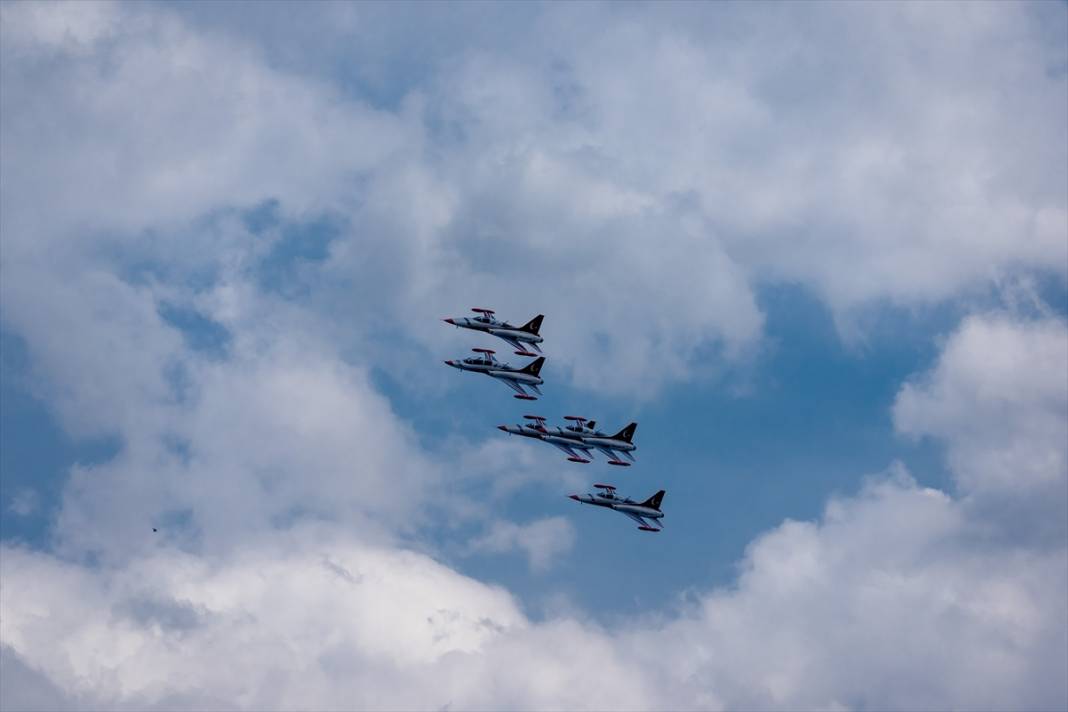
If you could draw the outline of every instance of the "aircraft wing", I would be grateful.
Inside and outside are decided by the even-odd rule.
[[[522,395],[527,396],[527,393],[517,381],[501,376],[495,376],[496,380],[500,381]]]
[[[570,457],[579,460],[585,460],[586,458],[576,453],[575,449],[569,446],[560,443],[549,441],[550,444],[562,451]],[[586,453],[588,453],[587,449]]]
[[[640,529],[648,531],[659,531],[660,527],[653,526],[646,520],[642,517],[636,514],[630,512],[622,511],[622,513],[638,523]]]
[[[610,448],[602,446],[596,446],[596,449],[607,457],[611,460],[620,461],[620,455],[614,450]]]
[[[499,334],[494,334],[494,335],[508,343],[515,351],[520,352],[526,353],[529,351],[521,344],[515,339],[510,337]]]

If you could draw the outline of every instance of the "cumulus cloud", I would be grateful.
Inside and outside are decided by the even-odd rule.
[[[627,351],[649,348],[649,362],[673,364],[674,351],[691,361],[693,343],[720,340],[736,348],[750,340],[761,323],[744,288],[754,280],[797,280],[820,292],[837,312],[883,300],[915,305],[943,299],[1020,269],[1048,270],[1064,278],[1068,144],[1063,129],[1067,94],[1063,37],[1040,29],[1045,10],[947,5],[921,13],[888,4],[877,9],[796,8],[781,12],[706,10],[650,12],[638,7],[599,15],[580,8],[547,13],[508,59],[486,49],[464,52],[430,106],[442,105],[442,121],[459,136],[439,168],[453,192],[461,219],[440,244],[472,267],[480,252],[493,257],[493,270],[470,270],[488,282],[503,270],[511,282],[526,285],[531,264],[569,275],[567,296],[581,294],[606,315],[640,317]],[[597,343],[589,335],[562,333],[569,351],[586,355]],[[617,282],[614,267],[626,274],[626,288]],[[645,301],[626,297],[636,287]],[[601,27],[591,38],[586,22]]]
[[[330,85],[269,70],[252,48],[192,32],[168,13],[114,4],[53,3],[5,8],[3,35],[5,50],[4,84],[5,228],[9,253],[51,248],[57,240],[74,248],[87,240],[120,239],[147,229],[179,224],[213,210],[281,196],[297,211],[325,204],[351,188],[351,181],[404,144],[399,121],[355,101],[343,101]],[[90,35],[88,52],[68,53],[65,43],[39,42],[25,56],[17,50],[30,38],[42,36],[40,17],[49,17],[46,26],[62,23],[77,25],[80,13],[97,15],[112,31]]]
[[[74,698],[112,707],[194,707],[224,703],[247,708],[431,708],[450,704],[465,708],[731,708],[1058,709],[1067,700],[1061,675],[1065,661],[1065,553],[980,547],[963,509],[945,493],[917,486],[900,468],[889,477],[875,478],[858,497],[833,500],[819,523],[787,522],[750,545],[735,588],[710,592],[671,616],[671,621],[635,620],[610,632],[565,616],[534,624],[523,615],[509,595],[459,575],[422,555],[304,534],[315,542],[271,538],[264,549],[216,562],[161,549],[121,569],[92,569],[5,547],[3,633],[7,655]],[[605,684],[590,683],[591,668]]]
[[[286,539],[277,537],[220,563],[162,548],[122,569],[92,570],[5,547],[2,576],[12,592],[3,596],[3,638],[8,658],[53,682],[70,697],[113,708],[233,706],[260,709],[325,708],[438,708],[565,707],[569,708],[648,707],[652,702],[639,680],[630,679],[591,693],[579,683],[589,666],[616,673],[618,656],[603,634],[567,620],[533,628],[507,592],[466,578],[422,555],[393,549],[380,549],[312,530]]]
[[[152,523],[161,522],[166,535],[197,549],[240,543],[268,529],[288,526],[305,518],[322,519],[359,527],[367,539],[418,528],[426,504],[439,485],[440,468],[422,453],[412,432],[392,415],[389,403],[371,388],[364,373],[327,354],[316,354],[310,343],[285,341],[267,350],[235,357],[222,364],[191,363],[187,374],[190,393],[172,412],[141,402],[147,420],[158,418],[164,427],[147,431],[122,430],[127,439],[123,450],[114,460],[89,468],[74,468],[56,529],[64,546],[105,556],[122,555],[154,546],[140,535]]]
[[[786,522],[749,545],[734,586],[694,595],[674,609],[606,629],[564,612],[537,623],[526,616],[508,593],[456,573],[425,555],[344,535],[327,523],[262,534],[239,547],[193,554],[159,541],[116,566],[89,566],[5,545],[0,561],[5,588],[0,615],[6,667],[21,687],[10,699],[28,700],[62,691],[65,701],[112,707],[191,707],[230,705],[246,708],[339,707],[384,708],[732,708],[1059,709],[1068,699],[1062,675],[1068,649],[1068,622],[1062,596],[1068,585],[1068,551],[1062,542],[1036,547],[1027,539],[989,539],[986,520],[962,498],[917,484],[901,465],[869,480],[857,496],[832,498],[819,522]],[[973,333],[999,329],[1004,352],[1017,353],[1043,334],[1063,335],[1061,322],[1005,326],[997,318],[975,317],[949,338],[939,363],[914,383],[936,383],[949,362],[975,356]],[[1027,412],[1043,406],[1061,371],[1012,369],[989,381],[997,395]],[[528,546],[532,560],[558,542],[537,522],[529,526],[498,524],[475,547],[484,551]],[[936,388],[911,412],[937,420],[952,409],[957,393]],[[1007,448],[997,461],[1013,471],[1030,461],[1022,450]],[[1054,448],[1064,433],[1038,429],[1034,445]],[[1023,479],[1016,487],[1042,489],[1044,481]],[[959,410],[943,424],[976,416]],[[590,684],[591,668],[605,684]]]
[[[259,23],[197,22],[154,7],[92,5],[100,29],[78,38],[53,28],[77,24],[64,5],[5,9],[5,251],[55,255],[54,245],[108,244],[153,230],[163,254],[199,253],[204,237],[160,233],[215,211],[277,198],[288,217],[331,210],[347,226],[316,277],[315,308],[345,319],[347,339],[381,360],[369,335],[405,319],[408,340],[426,351],[441,342],[427,304],[455,310],[490,300],[509,318],[526,318],[533,304],[549,314],[590,313],[591,321],[551,319],[544,326],[559,348],[552,361],[582,387],[653,395],[661,385],[711,371],[708,354],[743,357],[758,341],[763,323],[753,287],[770,280],[798,281],[821,293],[839,313],[885,299],[909,305],[945,299],[1020,270],[1037,269],[1065,276],[1067,214],[1064,43],[1048,20],[1064,8],[1014,5],[798,9],[674,8],[545,8],[500,21],[502,30],[444,33],[435,39],[420,75],[394,77],[401,98],[382,110],[326,73],[341,57],[310,66],[282,41],[272,55],[270,17],[288,32],[293,24],[284,12],[268,12]],[[331,8],[307,22],[322,29],[321,53],[356,51],[355,73],[388,63],[390,49],[371,36],[401,34],[406,15]],[[420,387],[418,368],[404,378]]]
[[[963,496],[995,536],[1026,537],[1057,547],[1068,539],[1068,327],[1061,318],[1019,319],[1005,313],[968,317],[947,342],[934,369],[901,387],[892,412],[896,428],[905,435],[935,437],[946,443],[948,465]]]
[[[562,517],[548,517],[525,524],[518,524],[506,521],[494,521],[486,533],[470,542],[469,549],[472,553],[501,553],[521,549],[527,556],[532,570],[544,570],[551,565],[555,557],[569,550],[574,542],[575,535],[574,528],[568,520]]]
[[[920,380],[904,384],[893,407],[897,430],[910,435],[939,437],[948,443],[951,468],[964,492],[990,492],[1003,496],[1015,491],[1053,495],[1052,485],[1063,484],[1068,461],[1068,443],[1061,436],[1068,432],[1068,327],[1058,318],[1022,322],[1005,314],[968,317],[946,343],[936,367]]]
[[[667,626],[654,640],[688,652],[679,658],[680,673],[699,696],[701,687],[716,691],[733,708],[772,709],[952,709],[1057,709],[1067,697],[1059,669],[1065,664],[1066,624],[1063,602],[1068,561],[1063,548],[1047,553],[985,547],[959,504],[942,492],[920,487],[898,467],[892,476],[875,478],[857,497],[831,500],[820,523],[787,522],[750,544],[735,590],[714,592],[702,598],[694,612]]]

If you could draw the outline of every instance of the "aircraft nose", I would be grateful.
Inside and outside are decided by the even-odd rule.
[[[446,360],[443,362],[447,365],[451,366],[455,366],[455,362],[452,360]]]
[[[455,325],[455,321],[451,318],[445,318],[442,320],[446,323],[452,324]]]
[[[507,426],[503,425],[498,425],[500,426],[497,426],[499,430],[507,432]]]
[[[575,494],[571,494],[570,496],[569,494],[569,498],[576,501],[579,501],[579,499],[578,495]]]

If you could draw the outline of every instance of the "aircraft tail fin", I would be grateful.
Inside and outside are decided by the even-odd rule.
[[[637,422],[631,422],[612,438],[614,439],[621,440],[630,443],[631,442],[637,426]]]
[[[533,318],[519,329],[519,330],[528,332],[538,336],[544,315],[540,314]]]
[[[665,490],[659,490],[659,491],[646,500],[645,502],[641,503],[641,506],[651,507],[652,508],[659,511],[661,503],[665,494]]]
[[[539,376],[541,368],[546,358],[543,356],[538,358],[519,371],[521,372],[535,376]]]

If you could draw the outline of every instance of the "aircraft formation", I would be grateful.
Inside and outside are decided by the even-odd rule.
[[[539,333],[544,316],[539,314],[521,327],[497,320],[492,309],[474,308],[475,317],[446,318],[442,321],[454,326],[495,336],[509,344],[516,355],[536,358],[525,365],[517,367],[498,361],[492,349],[474,348],[475,356],[459,359],[446,360],[445,364],[458,370],[484,374],[513,389],[515,399],[534,401],[542,393],[539,387],[544,383],[540,373],[545,361],[540,345],[544,342]],[[547,418],[536,415],[523,415],[524,423],[497,426],[503,432],[550,444],[565,454],[570,462],[588,464],[593,461],[592,453],[596,451],[606,457],[609,465],[628,467],[635,462],[634,453],[638,447],[632,442],[638,423],[632,422],[613,435],[599,430],[595,421],[579,416],[564,416],[567,426],[546,427]],[[634,520],[642,531],[658,532],[663,528],[660,505],[665,493],[663,489],[641,502],[617,495],[615,486],[607,484],[594,484],[595,493],[569,495],[572,500],[617,511]]]

